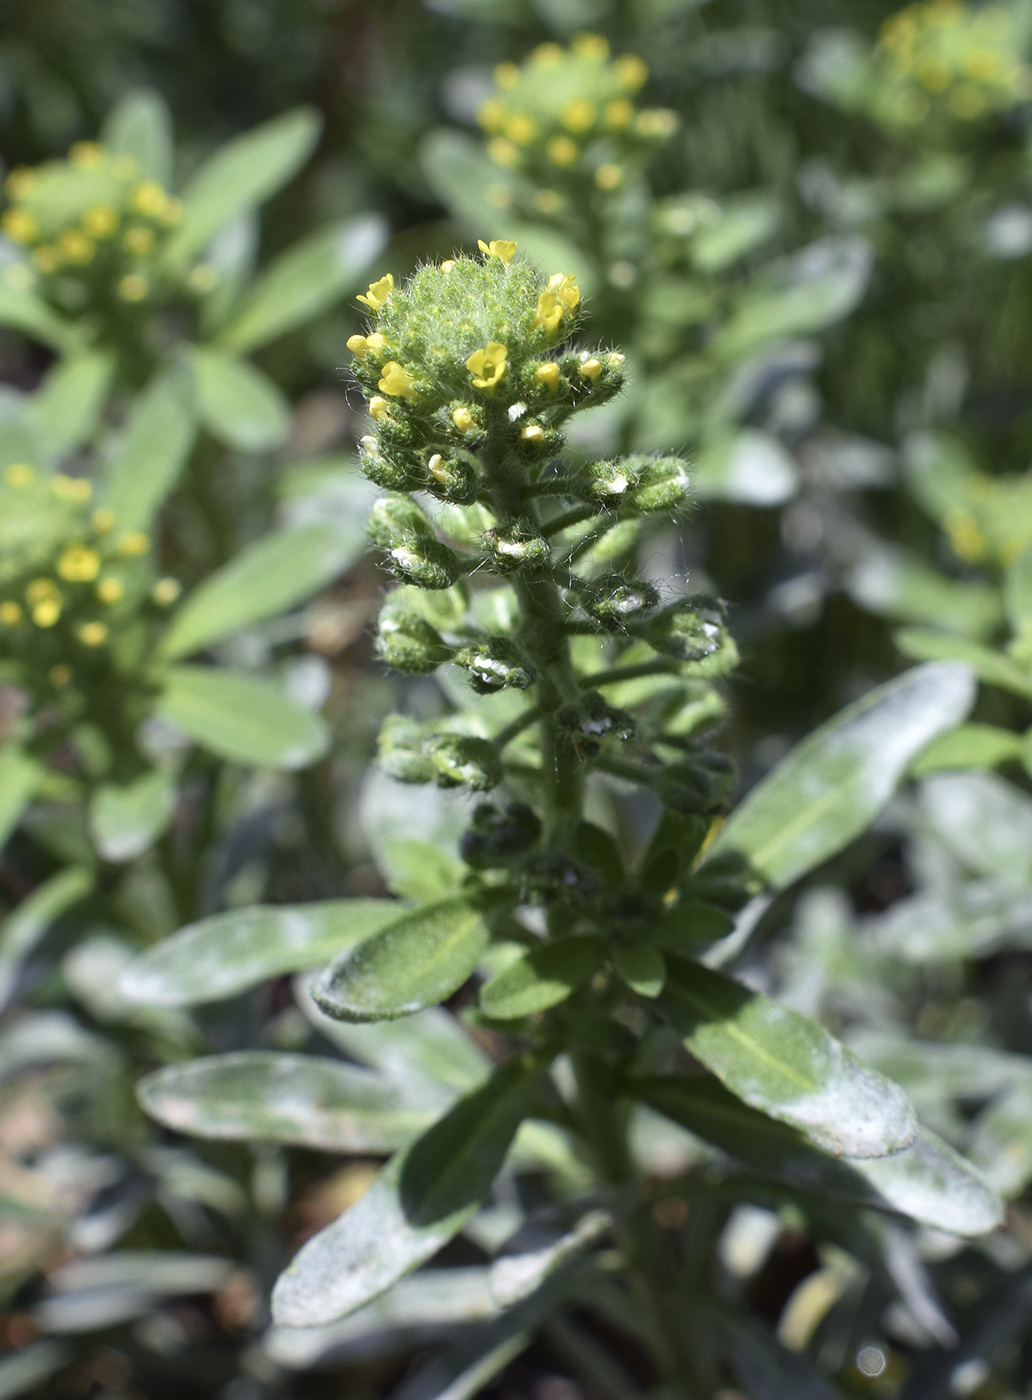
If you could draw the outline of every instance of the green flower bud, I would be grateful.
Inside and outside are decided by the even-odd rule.
[[[472,823],[460,840],[460,855],[473,869],[486,869],[501,866],[531,848],[540,837],[541,823],[531,808],[521,803],[513,803],[503,810],[485,802],[476,808]]]
[[[435,538],[414,538],[389,550],[388,554],[393,572],[401,581],[423,589],[437,590],[450,588],[460,579],[465,571],[463,560],[456,552]]]
[[[378,655],[393,669],[410,674],[429,674],[450,658],[451,652],[434,627],[425,619],[414,613],[390,610],[388,606],[381,614],[377,642]]]
[[[512,641],[503,637],[489,637],[485,641],[465,647],[455,654],[454,661],[470,673],[470,685],[477,693],[486,694],[507,688],[527,689],[535,679],[533,670]]]
[[[697,661],[716,653],[725,642],[726,632],[723,608],[719,601],[705,596],[694,599],[682,599],[670,605],[648,621],[644,634],[646,639],[655,650],[683,661]]]
[[[598,691],[587,691],[579,702],[561,707],[556,713],[557,726],[572,736],[578,752],[582,757],[590,758],[597,755],[606,739],[624,740],[632,736],[636,726],[631,715],[623,710],[610,706]]]
[[[686,815],[715,813],[724,807],[731,794],[735,779],[735,767],[727,756],[714,752],[696,754],[692,759],[663,769],[657,777],[655,785],[656,791],[664,805],[676,812]]]
[[[388,775],[398,781],[410,783],[425,783],[435,780],[435,768],[425,751],[427,732],[424,726],[404,716],[395,715],[386,717],[381,729],[378,742],[380,764]]]
[[[688,468],[684,462],[673,456],[645,462],[640,468],[638,480],[630,493],[630,500],[636,509],[644,513],[675,510],[684,506],[689,499],[690,483]]]
[[[550,551],[547,539],[518,525],[510,525],[486,531],[482,538],[483,547],[494,569],[499,573],[505,574],[541,565],[548,559]]]
[[[396,491],[376,500],[372,508],[367,526],[367,533],[372,542],[387,550],[392,550],[400,545],[408,544],[415,540],[433,538],[433,527],[425,512],[408,496]]]
[[[615,574],[603,577],[585,586],[582,593],[582,603],[589,616],[603,628],[615,632],[625,629],[629,623],[639,620],[658,606],[660,599],[659,591],[647,581],[633,580]]]
[[[581,904],[597,898],[601,890],[601,882],[597,874],[583,863],[555,854],[548,854],[529,864],[521,874],[521,897],[524,902],[540,905],[562,904],[571,905]]]
[[[440,499],[459,505],[469,505],[476,502],[478,495],[478,483],[476,470],[469,462],[437,452],[431,455],[427,463],[428,480],[425,488]]]
[[[396,458],[383,453],[375,436],[367,436],[362,438],[359,445],[361,467],[364,475],[376,485],[386,490],[401,491],[418,489],[419,481],[411,469]]]
[[[440,788],[466,787],[476,791],[486,791],[498,785],[503,775],[502,764],[494,747],[486,740],[476,737],[454,734],[441,734],[430,740],[426,747],[426,752],[432,766],[434,780]]]
[[[586,466],[579,472],[574,482],[574,491],[579,498],[597,506],[611,508],[619,505],[627,499],[637,480],[637,472],[626,462],[597,461]]]

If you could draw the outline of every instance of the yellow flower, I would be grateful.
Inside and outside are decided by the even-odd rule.
[[[607,364],[612,368],[617,368],[623,365],[625,361],[625,356],[618,352],[611,352],[606,357]]]
[[[126,302],[135,303],[143,300],[147,295],[149,288],[146,279],[138,274],[128,274],[120,279],[117,285],[117,292],[119,297]]]
[[[561,198],[556,191],[549,189],[541,189],[536,191],[533,197],[533,203],[540,212],[546,215],[554,214],[559,208],[561,204]]]
[[[486,244],[483,240],[478,240],[478,247],[485,256],[498,258],[501,262],[506,263],[510,262],[516,250],[518,244],[514,241],[502,240],[495,239]]]
[[[487,346],[472,353],[466,361],[466,367],[472,375],[474,387],[484,390],[494,389],[506,373],[507,347],[501,343],[489,342]]]
[[[70,263],[74,265],[86,265],[93,259],[95,252],[95,245],[92,239],[78,229],[70,229],[63,233],[58,240],[58,249],[61,255]]]
[[[529,424],[522,429],[520,435],[521,439],[532,446],[539,446],[544,443],[545,437],[543,428],[538,424]]]
[[[24,166],[19,166],[12,169],[4,181],[3,188],[7,196],[12,200],[17,200],[23,198],[37,182],[36,172]]]
[[[160,217],[165,213],[168,197],[161,185],[154,181],[147,181],[135,187],[131,197],[132,206],[141,214],[151,217]]]
[[[557,390],[561,378],[559,365],[554,362],[544,362],[535,369],[533,377],[536,383],[543,385],[551,394]]]
[[[603,36],[588,32],[581,32],[574,36],[571,45],[572,51],[580,57],[602,61],[608,57],[610,51],[608,42]]]
[[[495,137],[488,144],[488,156],[496,163],[504,167],[512,167],[519,163],[519,150],[512,142],[503,137]]]
[[[22,621],[23,611],[18,603],[11,601],[5,601],[0,606],[0,624],[7,626],[16,626]]]
[[[374,332],[366,337],[366,342],[368,350],[373,353],[382,356],[387,349],[388,345],[387,337],[378,332]]]
[[[561,63],[564,56],[562,47],[555,42],[539,44],[530,54],[530,62],[536,67],[554,67]]]
[[[56,250],[52,247],[44,245],[35,249],[32,254],[32,261],[37,270],[45,275],[51,274],[57,270],[60,265],[60,258]]]
[[[494,73],[494,79],[497,86],[503,89],[510,89],[519,81],[520,71],[516,64],[509,62],[504,62],[496,66]]]
[[[90,547],[80,544],[71,544],[66,547],[58,559],[56,570],[59,576],[69,582],[88,582],[94,580],[99,574],[101,561],[98,552]]]
[[[82,168],[95,168],[103,164],[106,158],[106,153],[103,147],[96,142],[82,141],[74,144],[69,151],[69,160]]]
[[[59,689],[65,687],[71,681],[72,675],[71,669],[65,665],[56,665],[49,671],[49,678],[54,687]]]
[[[91,497],[93,488],[90,482],[82,478],[73,478],[63,474],[56,474],[52,480],[51,489],[59,499],[84,502]]]
[[[109,634],[109,629],[104,623],[96,621],[86,623],[79,627],[77,635],[81,643],[88,648],[96,648],[101,646],[107,641]]]
[[[181,584],[175,579],[168,576],[157,581],[153,587],[151,595],[154,602],[161,606],[169,606],[177,600],[182,591]]]
[[[369,400],[369,410],[370,414],[374,420],[379,421],[386,417],[390,408],[389,402],[386,398],[376,395]]]
[[[608,128],[615,131],[621,130],[628,126],[633,119],[635,110],[633,105],[626,97],[614,100],[607,104],[604,114],[605,123]]]
[[[579,306],[581,299],[581,293],[579,288],[576,284],[575,274],[568,274],[556,273],[550,277],[548,285],[550,290],[554,291],[560,303],[565,310],[572,311]]]
[[[611,191],[617,189],[622,184],[624,176],[623,170],[617,163],[606,163],[599,167],[595,174],[595,184],[602,190]]]
[[[978,80],[988,81],[997,76],[1000,68],[1000,55],[988,49],[974,49],[965,56],[963,66],[966,72],[972,77]]]
[[[151,252],[155,243],[155,237],[152,230],[142,225],[137,225],[127,230],[123,239],[125,249],[134,255],[143,256]]]
[[[211,263],[198,263],[190,272],[187,279],[190,289],[200,294],[208,293],[217,285],[220,275],[218,269]]]
[[[539,295],[537,303],[536,314],[531,329],[544,329],[549,335],[553,334],[558,327],[562,319],[563,309],[554,291],[545,291]]]
[[[151,546],[151,542],[148,536],[142,532],[134,531],[123,535],[118,543],[118,552],[125,557],[138,557],[148,552]]]
[[[679,119],[675,113],[668,109],[649,109],[639,113],[635,124],[640,134],[647,137],[668,138],[676,131],[679,124]]]
[[[455,266],[455,260],[448,259],[440,264],[440,271],[446,275],[451,273]]]
[[[388,273],[377,281],[369,285],[367,294],[360,294],[356,299],[369,307],[374,313],[378,313],[394,289],[394,280],[392,275]]]
[[[48,578],[39,578],[32,581],[26,588],[26,599],[30,607],[34,607],[45,601],[56,601],[59,605],[62,601],[62,596],[55,582]]]
[[[117,211],[110,205],[100,204],[88,208],[83,216],[83,226],[86,232],[96,238],[105,238],[111,236],[117,228],[119,217]]]
[[[565,104],[561,112],[560,119],[563,126],[569,131],[575,133],[584,133],[592,127],[597,117],[597,109],[594,103],[586,99],[576,99]]]
[[[505,133],[509,139],[519,145],[528,145],[534,140],[537,134],[537,127],[533,120],[526,114],[521,112],[515,112],[505,123]]]
[[[36,236],[38,229],[36,220],[31,213],[19,207],[14,207],[6,211],[0,221],[0,227],[7,236],[14,242],[20,244],[27,244]]]
[[[95,593],[100,601],[109,605],[113,605],[121,601],[125,591],[123,582],[119,578],[109,576],[100,580],[96,586]]]
[[[346,348],[354,355],[359,358],[364,356],[368,348],[367,336],[356,334],[348,338],[346,342]]]
[[[562,167],[570,167],[576,163],[578,155],[578,150],[574,142],[568,136],[556,136],[549,141],[546,148],[549,159],[555,164]]]
[[[505,105],[496,98],[491,98],[484,101],[477,110],[477,120],[479,124],[486,132],[491,133],[497,132],[502,126],[505,119]]]
[[[579,377],[588,382],[593,383],[597,380],[602,371],[602,363],[596,358],[591,358],[584,361],[581,365],[579,371]]]
[[[618,76],[623,86],[630,91],[635,91],[644,85],[648,77],[648,68],[644,61],[636,55],[626,54],[617,59],[614,65]]]
[[[32,467],[26,463],[20,462],[10,465],[7,469],[5,475],[7,483],[14,487],[22,487],[30,484],[34,479],[35,473]]]
[[[111,529],[115,521],[115,517],[113,512],[110,508],[102,507],[94,511],[91,520],[92,526],[99,533],[104,533]]]
[[[452,410],[452,421],[455,426],[460,432],[465,433],[472,431],[475,426],[475,420],[469,408],[465,406],[461,405]]]
[[[417,398],[417,394],[413,378],[409,371],[396,361],[388,361],[382,366],[381,375],[378,385],[381,392],[390,396],[403,398],[411,401]]]
[[[55,599],[45,599],[32,608],[32,619],[35,625],[43,629],[47,629],[55,625],[60,618],[61,610],[61,602]]]

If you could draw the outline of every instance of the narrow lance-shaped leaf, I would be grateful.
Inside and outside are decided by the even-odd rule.
[[[0,325],[23,332],[61,354],[70,354],[81,348],[82,330],[72,323],[63,319],[30,290],[31,274],[25,268],[25,286],[13,285],[10,274],[0,282]]]
[[[165,255],[170,264],[182,263],[201,250],[231,218],[256,207],[289,180],[305,162],[317,142],[321,124],[317,113],[304,107],[271,120],[222,146],[201,166],[183,190],[184,217]]]
[[[321,229],[293,248],[270,266],[248,292],[229,326],[219,336],[220,347],[238,354],[247,354],[317,315],[358,284],[385,243],[387,230],[382,217],[366,215]]]
[[[227,445],[246,451],[263,451],[277,446],[287,437],[290,421],[289,405],[275,383],[254,365],[216,350],[199,347],[191,350],[190,359],[195,383],[199,415],[206,428]]]
[[[488,1016],[502,1020],[520,1018],[538,1013],[560,1003],[602,966],[607,955],[604,940],[589,936],[558,939],[526,952],[482,986],[479,998],[481,1008]]]
[[[979,679],[988,684],[997,686],[1025,698],[1032,698],[1032,672],[1005,655],[968,639],[921,628],[906,628],[896,633],[894,639],[900,651],[912,659],[920,661],[959,662],[970,668]]]
[[[43,778],[43,770],[39,764],[13,742],[0,746],[0,849],[4,845],[14,830]]]
[[[316,522],[273,533],[242,551],[228,564],[205,580],[178,610],[162,642],[159,653],[169,659],[183,658],[262,620],[286,611],[331,581],[352,558],[350,541],[340,535],[331,522]]]
[[[111,462],[106,473],[106,504],[115,516],[117,527],[122,532],[147,531],[165,498],[174,486],[193,445],[196,430],[189,379],[178,366],[155,379],[133,404],[120,450]]]
[[[963,725],[940,736],[918,754],[910,768],[911,776],[920,777],[939,772],[963,769],[989,769],[1020,758],[1023,750],[1024,739],[1022,735],[987,724],[972,723]]]
[[[326,972],[312,989],[316,1002],[328,1016],[347,1021],[364,1022],[405,1016],[440,1003],[457,990],[472,973],[488,943],[488,932],[478,912],[462,898],[452,897],[410,911],[349,952]]]
[[[321,717],[304,708],[273,683],[245,672],[197,666],[176,666],[167,673],[164,689],[156,707],[158,713],[205,747],[223,758],[243,764],[289,769],[306,767],[324,754],[329,744],[329,731]]]
[[[80,867],[70,867],[51,877],[30,894],[0,925],[0,1012],[9,1002],[21,967],[56,919],[90,892],[93,886],[93,873]]]
[[[423,1095],[419,1104],[398,1085],[375,1072],[317,1056],[246,1050],[167,1066],[145,1077],[136,1089],[141,1105],[150,1115],[169,1128],[202,1138],[289,1143],[337,1153],[389,1153],[407,1145],[427,1124],[448,1096]]]
[[[396,919],[400,904],[387,899],[344,899],[292,906],[259,906],[220,913],[190,925],[151,948],[124,972],[121,989],[127,999],[144,1004],[178,1006],[202,1004],[229,997],[271,978],[324,965],[341,952]]]
[[[738,853],[775,888],[783,888],[855,839],[885,807],[915,755],[940,733],[961,723],[974,699],[974,682],[966,666],[942,664],[919,667],[870,692],[804,740],[752,791],[733,814],[710,849],[710,856]]]
[[[659,1009],[684,1040],[685,1046],[739,1098],[771,1117],[796,1127],[815,1143],[833,1153],[856,1157],[875,1157],[901,1150],[913,1140],[918,1125],[904,1090],[865,1065],[816,1022],[701,965],[670,956],[666,986],[658,1001]]]
[[[166,187],[170,184],[173,172],[173,150],[171,118],[167,105],[159,93],[152,89],[141,88],[130,92],[120,101],[105,121],[101,134],[102,143],[117,154],[132,156],[143,178],[155,181]]]
[[[340,1219],[310,1240],[280,1277],[273,1292],[273,1315],[276,1323],[307,1327],[328,1323],[363,1306],[428,1259],[468,1223],[491,1188],[519,1126],[531,1106],[543,1070],[531,1057],[521,1056],[498,1068],[488,1083],[461,1100],[406,1151],[392,1159],[366,1194]]]
[[[88,816],[90,833],[99,853],[107,860],[118,862],[129,860],[147,850],[165,830],[173,815],[177,798],[175,782],[169,774],[154,770],[125,785],[105,784],[98,788],[91,799]]]
[[[115,366],[114,356],[108,351],[91,350],[59,361],[50,369],[40,388],[27,403],[28,416],[46,450],[55,457],[91,441],[98,427]]]

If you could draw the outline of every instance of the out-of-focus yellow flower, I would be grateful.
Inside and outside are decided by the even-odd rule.
[[[516,241],[495,239],[488,243],[483,240],[478,240],[479,250],[487,257],[497,258],[504,263],[510,262],[515,253],[517,246]]]
[[[564,54],[561,46],[553,42],[548,42],[537,46],[531,53],[529,60],[534,66],[548,68],[557,66],[562,62]]]
[[[555,214],[561,205],[561,196],[553,189],[539,189],[534,193],[533,202],[538,211],[546,215]]]
[[[0,602],[0,624],[10,627],[19,625],[23,619],[23,610],[18,603],[11,601]]]
[[[85,646],[92,649],[100,647],[108,640],[109,630],[105,623],[97,621],[91,621],[80,626],[77,633],[79,641]]]
[[[141,214],[148,217],[159,218],[165,213],[168,200],[167,192],[156,181],[146,181],[136,186],[131,195],[132,207]]]
[[[646,137],[665,138],[672,136],[679,126],[679,119],[676,113],[668,109],[648,109],[639,113],[636,119],[636,126],[639,133]]]
[[[569,131],[576,134],[584,133],[592,127],[597,117],[597,109],[594,103],[587,99],[582,98],[573,100],[565,104],[561,111],[560,118],[562,125]]]
[[[73,478],[63,474],[56,474],[51,481],[51,489],[57,498],[79,502],[84,502],[90,499],[93,490],[92,485],[89,481],[83,478]]]
[[[6,177],[3,187],[5,194],[12,200],[19,200],[29,193],[38,180],[36,172],[27,167],[19,166],[12,169]]]
[[[555,164],[564,168],[568,168],[576,163],[578,156],[578,149],[575,143],[567,136],[560,135],[552,138],[547,144],[546,149],[549,159]]]
[[[510,89],[519,81],[520,73],[518,66],[511,62],[504,62],[496,66],[494,73],[494,80],[497,86],[504,90]]]
[[[45,275],[49,275],[53,273],[60,267],[61,259],[56,249],[48,245],[43,245],[34,249],[31,256],[33,264],[39,272]]]
[[[56,569],[58,576],[69,582],[89,582],[97,578],[100,571],[101,562],[99,553],[89,546],[78,544],[70,544],[64,549],[57,562]]]
[[[488,144],[488,155],[497,164],[507,168],[511,168],[519,163],[520,156],[518,147],[511,141],[504,137],[499,136],[493,138]]]
[[[506,345],[490,341],[485,348],[476,350],[467,358],[466,367],[471,374],[474,387],[483,390],[493,389],[506,374],[508,352]]]
[[[104,204],[93,205],[85,211],[82,221],[85,231],[94,238],[101,239],[110,237],[118,227],[119,217],[118,213],[112,206]]]
[[[59,689],[63,688],[69,684],[72,678],[72,673],[71,668],[63,664],[58,664],[51,668],[49,674],[49,679],[54,687]]]
[[[139,531],[132,531],[122,536],[118,542],[118,552],[126,558],[139,557],[148,552],[151,546],[150,538],[144,533]]]
[[[31,484],[35,477],[34,469],[27,463],[20,462],[9,465],[4,476],[8,484],[13,487],[23,487]]]
[[[609,56],[610,48],[608,41],[602,36],[591,32],[580,32],[574,36],[571,45],[571,49],[577,56],[603,62]]]
[[[156,582],[151,593],[152,599],[160,606],[166,607],[172,605],[180,596],[182,588],[178,580],[170,577],[164,577]]]
[[[107,158],[107,151],[98,143],[86,141],[81,141],[74,144],[69,151],[69,160],[81,168],[96,168],[103,164]]]
[[[111,529],[115,521],[115,517],[113,511],[107,507],[102,507],[94,511],[91,520],[93,528],[99,533],[104,533]]]
[[[648,68],[644,61],[637,55],[627,54],[618,58],[615,63],[615,67],[620,80],[627,91],[636,91],[643,86],[648,77]]]
[[[358,295],[357,300],[368,306],[374,313],[378,313],[394,290],[394,282],[393,275],[388,273],[375,282],[369,285],[367,293]]]
[[[145,299],[150,289],[146,279],[139,274],[131,273],[122,277],[117,284],[117,293],[120,299],[130,303],[137,303]]]
[[[77,229],[69,229],[60,236],[57,244],[59,253],[68,263],[78,266],[84,266],[91,262],[95,254],[96,249],[94,241],[81,231]]]
[[[515,112],[506,120],[504,128],[506,136],[517,145],[529,145],[537,135],[537,127],[535,123],[525,112]]]
[[[118,578],[109,576],[100,580],[97,584],[95,590],[96,595],[101,602],[110,605],[118,604],[124,596],[125,590],[123,582]]]
[[[138,256],[145,256],[153,250],[155,243],[155,235],[151,229],[141,224],[128,229],[123,238],[123,244],[127,251]]]
[[[605,124],[610,130],[617,131],[622,130],[628,126],[633,120],[635,112],[634,105],[626,98],[617,98],[607,104],[604,113]]]
[[[382,366],[381,375],[378,386],[382,393],[390,396],[413,400],[418,397],[412,375],[406,368],[396,361],[388,361]]]
[[[26,590],[26,598],[34,624],[45,629],[54,626],[60,618],[64,598],[52,579],[40,578],[30,583]]]
[[[607,163],[598,168],[595,174],[595,183],[601,190],[610,191],[617,189],[623,183],[624,173],[622,167],[615,163]]]
[[[501,129],[506,117],[506,110],[504,104],[496,98],[490,98],[483,101],[477,111],[477,120],[482,129],[489,133],[495,133]]]
[[[26,244],[36,237],[38,230],[37,221],[29,211],[19,207],[14,207],[7,210],[0,220],[0,227],[10,240],[18,244]]]

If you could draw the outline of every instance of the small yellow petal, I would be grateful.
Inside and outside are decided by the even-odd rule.
[[[96,595],[101,602],[110,605],[116,604],[123,598],[125,591],[124,584],[120,579],[113,577],[107,577],[100,580],[97,584],[95,590]]]
[[[152,599],[160,606],[167,607],[176,602],[183,590],[178,580],[170,577],[165,577],[156,582],[151,593]]]
[[[460,432],[465,433],[472,431],[475,426],[475,421],[472,413],[468,407],[460,405],[453,410],[452,416],[452,420],[455,426]]]
[[[23,620],[23,611],[18,603],[11,601],[5,601],[0,606],[0,624],[7,626],[16,626]]]
[[[558,388],[561,376],[559,365],[554,362],[546,362],[539,365],[534,372],[534,380],[545,387],[550,393],[554,393]]]
[[[64,549],[57,562],[56,571],[60,577],[70,582],[90,582],[97,578],[101,564],[100,556],[94,548],[80,544],[71,544]]]
[[[123,535],[118,543],[118,552],[125,557],[138,557],[148,552],[151,546],[151,542],[148,536],[141,532],[135,531]]]
[[[108,640],[109,630],[105,623],[96,621],[86,623],[79,627],[77,635],[81,643],[88,648],[96,648],[101,646]]]
[[[593,383],[597,380],[602,371],[603,366],[597,358],[590,358],[581,364],[579,370],[579,376],[584,380]]]
[[[369,400],[369,410],[370,414],[374,420],[378,421],[387,416],[390,408],[389,402],[386,398],[376,395]]]
[[[394,290],[394,282],[393,275],[389,273],[369,285],[367,294],[358,296],[357,300],[365,304],[375,313],[379,311]]]

